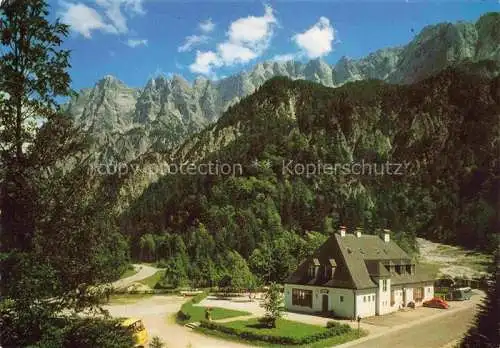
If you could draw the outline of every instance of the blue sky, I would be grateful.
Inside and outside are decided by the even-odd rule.
[[[156,74],[181,74],[190,81],[200,74],[210,78],[220,78],[245,69],[249,69],[258,62],[268,60],[292,59],[305,60],[320,57],[333,64],[342,56],[359,58],[381,48],[405,44],[425,26],[445,21],[454,22],[460,20],[475,21],[481,14],[491,11],[500,11],[500,0],[468,1],[384,1],[305,1],[199,0],[49,0],[53,17],[59,17],[65,22],[72,25],[72,31],[64,46],[72,50],[71,71],[74,89],[93,86],[97,80],[108,74],[114,75],[127,84],[136,87],[143,86],[147,80]]]

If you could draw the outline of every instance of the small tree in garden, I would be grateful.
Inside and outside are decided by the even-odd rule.
[[[275,328],[277,319],[281,318],[283,314],[282,301],[282,296],[279,285],[275,283],[272,283],[269,288],[264,297],[264,300],[261,306],[266,310],[266,313],[263,322],[267,324],[270,328]]]
[[[151,341],[149,345],[150,348],[165,348],[166,346],[163,342],[158,336],[154,336]]]

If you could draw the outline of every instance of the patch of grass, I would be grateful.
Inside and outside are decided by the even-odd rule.
[[[358,331],[353,329],[342,334],[306,344],[296,344],[292,345],[288,344],[275,344],[260,340],[251,340],[251,344],[254,346],[274,348],[282,347],[297,348],[324,348],[342,344],[365,336],[369,333],[364,330]],[[328,330],[322,327],[313,325],[300,323],[281,319],[278,323],[278,327],[275,329],[257,329],[260,330],[278,330],[270,336],[280,336],[277,331],[281,331],[281,337],[284,332],[289,333],[293,331],[293,335],[297,338],[307,337],[306,336],[305,332],[308,332],[310,336],[313,333],[323,333]],[[249,344],[249,340],[236,335],[206,328],[202,326],[195,328],[196,331],[230,341]],[[246,324],[253,325],[256,321],[258,324],[258,319],[250,319],[252,320],[229,322],[239,327]],[[267,334],[262,333],[263,336]]]
[[[120,279],[126,278],[134,275],[138,273],[138,269],[137,271],[134,267],[130,267],[132,268],[128,268],[121,276]]]
[[[327,331],[326,327],[317,326],[284,319],[279,319],[276,324],[276,328],[270,328],[262,327],[262,325],[257,318],[252,318],[248,320],[234,321],[223,324],[224,326],[240,330],[248,331],[257,333],[261,335],[276,336],[283,336],[295,338],[300,338]]]
[[[209,295],[205,292],[197,295],[182,305],[180,310],[176,316],[176,321],[180,324],[186,324],[192,322],[199,322],[205,319],[205,313],[206,307],[196,305]],[[236,317],[240,316],[251,315],[251,313],[243,311],[232,310],[216,307],[211,307],[211,318],[215,320]]]
[[[141,280],[139,282],[145,285],[146,285],[152,289],[154,289],[157,283],[164,277],[165,271],[157,271],[156,273],[149,277]]]
[[[191,301],[187,301],[181,308],[181,312],[188,315],[184,320],[178,317],[178,322],[184,324],[192,322],[199,322],[205,319],[205,307],[196,305]],[[231,310],[223,308],[217,307],[211,307],[211,318],[214,320],[243,316],[247,315],[251,315],[251,313],[243,311]]]

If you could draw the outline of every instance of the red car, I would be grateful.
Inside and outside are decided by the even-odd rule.
[[[423,302],[423,306],[426,307],[437,308],[444,309],[448,309],[449,307],[448,303],[444,300],[440,298],[433,298],[433,299]]]

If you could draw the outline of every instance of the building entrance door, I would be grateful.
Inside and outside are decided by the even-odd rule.
[[[329,298],[327,294],[323,294],[322,299],[322,311],[324,312],[328,312],[328,298]]]

